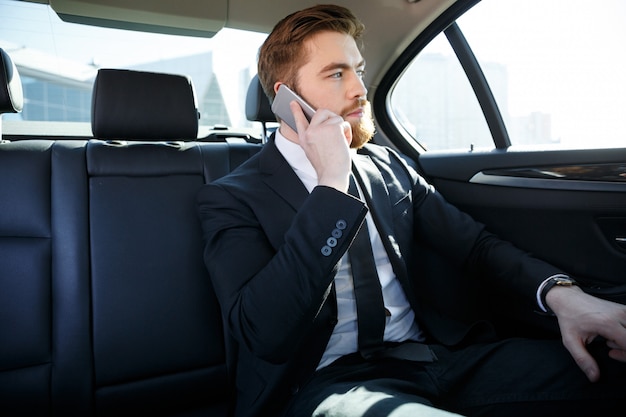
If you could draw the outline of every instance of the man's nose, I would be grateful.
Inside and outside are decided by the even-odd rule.
[[[365,98],[367,94],[367,89],[361,76],[356,73],[354,73],[351,80],[350,88],[349,92],[350,98]]]
[[[351,73],[349,86],[348,93],[350,98],[367,97],[367,89],[364,84],[363,79],[356,71]]]

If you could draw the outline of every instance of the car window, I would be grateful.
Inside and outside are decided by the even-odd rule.
[[[626,2],[619,0],[598,0],[593,7],[581,0],[555,1],[533,0],[513,1],[483,0],[458,19],[457,24],[471,47],[485,75],[500,111],[513,146],[547,146],[565,148],[623,147],[626,142],[626,64],[623,42],[626,37]],[[426,150],[469,149],[473,147],[494,148],[484,117],[456,56],[442,33],[420,52],[395,86],[390,99],[391,110],[397,123]]]
[[[398,123],[423,147],[428,150],[455,149],[468,148],[472,146],[492,146],[489,130],[477,99],[463,70],[445,36],[441,34],[422,51],[416,61],[412,63],[399,80],[391,96],[391,108]]]
[[[249,82],[256,72],[256,53],[267,34],[229,29],[224,29],[212,38],[177,36],[97,27],[63,22],[48,5],[6,0],[0,0],[0,45],[11,57],[19,71],[24,89],[24,109],[20,114],[3,114],[3,133],[8,134],[33,134],[40,133],[60,135],[90,135],[91,90],[98,68],[119,68],[189,75],[193,82],[200,113],[200,136],[216,125],[243,128],[255,126],[245,119],[245,98]]]

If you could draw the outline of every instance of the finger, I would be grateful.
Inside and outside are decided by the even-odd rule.
[[[587,350],[584,342],[580,340],[570,341],[565,339],[562,341],[578,366],[585,374],[590,382],[596,382],[599,378],[600,375],[597,363]]]
[[[290,101],[290,108],[294,117],[298,133],[304,132],[309,126],[309,123],[300,105],[295,101]]]
[[[608,339],[606,343],[609,348],[619,350],[623,350],[622,346],[621,346],[617,343],[616,342]]]
[[[626,362],[626,351],[621,349],[611,349],[608,354],[609,357],[615,360],[622,362]]]
[[[619,344],[613,341],[609,340],[608,339],[606,343],[608,348],[610,349],[608,354],[612,359],[617,360],[622,362],[626,362],[626,349],[625,349]]]

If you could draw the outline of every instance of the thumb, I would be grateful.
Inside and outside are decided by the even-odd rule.
[[[352,129],[350,123],[346,121],[345,120],[342,124],[343,129],[344,131],[344,135],[346,139],[348,146],[351,144],[352,140]]]

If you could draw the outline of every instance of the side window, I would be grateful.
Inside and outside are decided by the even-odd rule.
[[[528,0],[507,1],[483,0],[458,19],[457,23],[477,58],[497,103],[513,146],[575,148],[623,147],[626,142],[626,62],[622,43],[626,36],[626,3],[620,0],[598,0],[591,8],[589,3],[581,0],[560,1]],[[394,116],[407,133],[428,150],[467,149],[471,146],[493,148],[494,144],[479,106],[465,74],[444,35],[440,35],[418,54],[395,87],[390,102]]]
[[[426,150],[467,149],[474,146],[483,147],[493,147],[488,127],[477,99],[464,72],[451,47],[447,42],[445,35],[439,34],[419,55],[407,69],[396,85],[391,97],[391,108],[396,121]]]

